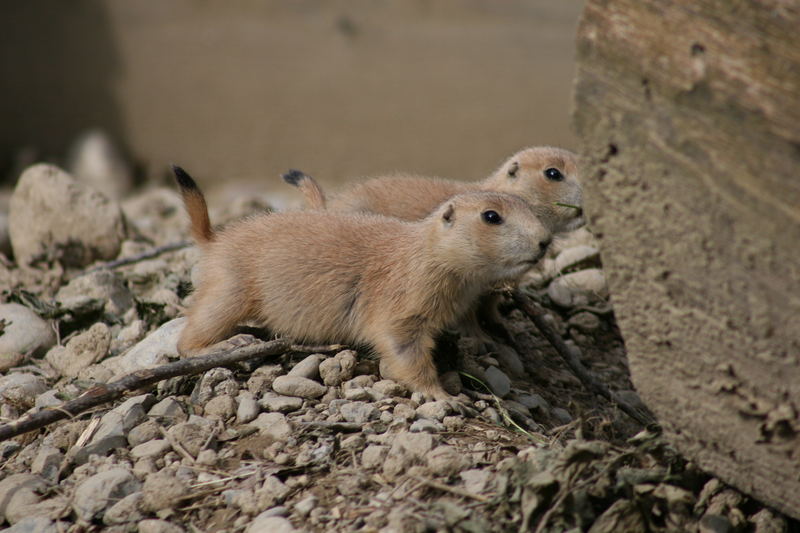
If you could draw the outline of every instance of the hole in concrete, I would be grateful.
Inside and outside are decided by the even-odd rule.
[[[705,51],[705,47],[702,44],[698,43],[693,43],[691,47],[691,55],[694,56],[702,55]]]

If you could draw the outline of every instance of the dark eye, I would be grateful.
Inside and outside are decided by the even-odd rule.
[[[487,210],[482,213],[482,217],[485,222],[489,224],[498,225],[502,223],[503,219],[496,211],[492,210]]]
[[[544,175],[550,180],[555,181],[560,181],[564,180],[564,176],[558,169],[554,168],[549,168],[544,171]]]

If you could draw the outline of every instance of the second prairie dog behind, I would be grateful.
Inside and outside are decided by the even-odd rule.
[[[480,182],[470,182],[424,177],[411,174],[400,174],[377,177],[354,183],[329,199],[315,179],[299,171],[291,171],[284,175],[284,180],[300,189],[309,208],[354,212],[370,212],[407,220],[421,220],[448,198],[460,193],[478,191],[493,191],[517,195],[536,208],[540,217],[553,233],[571,231],[583,225],[582,194],[577,156],[568,150],[544,146],[523,149],[507,159],[489,176]]]

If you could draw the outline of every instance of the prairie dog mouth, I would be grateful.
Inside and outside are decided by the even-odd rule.
[[[586,225],[586,219],[582,214],[576,218],[572,219],[569,223],[566,224],[564,231],[572,231],[580,228]]]
[[[543,250],[538,253],[532,257],[528,259],[521,262],[520,261],[520,265],[527,265],[532,266],[538,264],[544,256],[547,250]]]

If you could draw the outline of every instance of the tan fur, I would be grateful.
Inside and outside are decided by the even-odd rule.
[[[213,231],[211,227],[206,203],[204,197],[197,188],[186,192],[183,195],[184,203],[191,222],[191,230],[193,239],[200,245],[204,245],[210,242],[213,238]]]
[[[533,147],[522,150],[506,160],[497,170],[484,180],[473,183],[400,174],[374,178],[355,184],[326,202],[321,187],[308,175],[298,183],[308,206],[313,209],[325,209],[353,212],[370,212],[407,220],[418,220],[426,216],[445,200],[457,194],[479,191],[503,192],[519,196],[537,208],[541,219],[555,233],[575,229],[583,224],[582,210],[555,205],[561,203],[582,207],[582,191],[578,176],[577,155],[567,150],[551,147]],[[552,181],[545,176],[544,171],[549,168],[557,168],[566,178],[562,181]],[[508,173],[514,166],[516,170],[513,176]]]
[[[350,212],[371,212],[406,220],[420,220],[450,197],[467,192],[492,191],[513,194],[522,198],[534,208],[542,222],[555,234],[576,229],[584,224],[582,209],[582,189],[578,176],[579,172],[577,156],[568,150],[552,147],[531,147],[520,151],[509,158],[487,178],[475,183],[407,175],[398,175],[373,178],[353,185],[327,202],[314,200],[325,195],[313,177],[303,175],[299,183],[307,204],[310,208]],[[491,349],[492,342],[479,325],[478,310],[483,309],[482,316],[491,322],[500,322],[500,317],[496,309],[500,298],[496,295],[489,295],[481,299],[481,303],[470,310],[458,326],[463,334],[480,339],[486,349]],[[557,168],[565,178],[561,181],[554,181],[544,176],[548,168]],[[510,278],[502,281],[501,285],[516,285],[518,279]],[[558,203],[573,205],[580,209],[555,205]]]
[[[316,210],[321,210],[326,209],[327,205],[326,198],[323,190],[311,176],[303,175],[296,185],[300,190],[309,209]]]
[[[435,335],[462,316],[479,296],[499,280],[521,275],[541,257],[551,235],[523,201],[511,195],[483,192],[455,196],[424,220],[412,223],[375,215],[320,212],[270,213],[246,219],[219,232],[201,248],[203,277],[178,344],[181,354],[192,354],[231,335],[236,325],[249,320],[301,342],[341,342],[372,345],[395,377],[413,389],[442,399],[449,397],[439,383],[431,353]],[[503,224],[487,224],[480,214],[490,209],[503,216]],[[192,196],[200,193],[194,184],[183,192],[188,209],[198,208]],[[191,216],[193,226],[203,221],[196,214]]]

